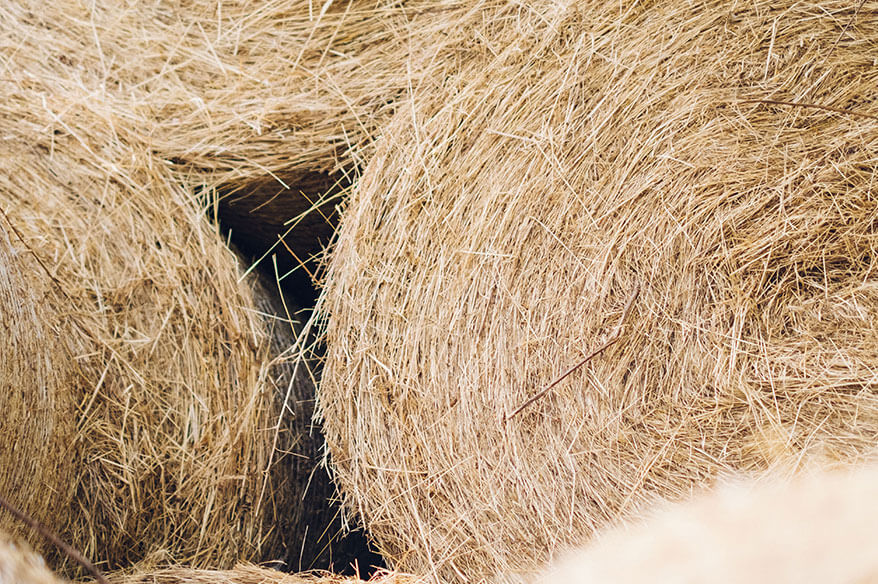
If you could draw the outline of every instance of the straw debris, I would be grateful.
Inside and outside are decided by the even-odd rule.
[[[328,352],[318,401],[334,469],[349,510],[358,513],[392,567],[454,582],[511,581],[536,569],[554,553],[658,498],[680,499],[726,472],[755,471],[805,460],[855,460],[878,440],[878,313],[876,179],[878,76],[878,3],[827,2],[706,3],[530,3],[522,18],[541,22],[540,34],[492,38],[497,54],[463,67],[438,91],[416,91],[386,130],[345,212],[322,303]],[[609,338],[637,286],[640,291],[617,341],[513,418],[503,419]]]

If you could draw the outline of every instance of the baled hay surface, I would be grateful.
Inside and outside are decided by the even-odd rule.
[[[436,84],[457,69],[456,64],[497,49],[488,42],[497,30],[518,28],[520,8],[493,1],[476,4],[469,0],[374,2],[233,1],[193,0],[177,3],[134,3],[121,7],[117,2],[62,3],[49,6],[30,0],[17,0],[0,8],[7,60],[34,76],[99,94],[111,102],[117,116],[113,121],[119,130],[136,136],[196,185],[246,185],[273,177],[285,177],[293,184],[301,172],[351,171],[367,157],[374,133],[390,119],[411,87]]]
[[[62,584],[62,580],[55,576],[46,566],[42,558],[31,550],[23,543],[14,539],[3,533],[0,533],[0,584]]]
[[[159,550],[182,562],[228,566],[244,558],[276,558],[303,553],[306,567],[315,550],[302,544],[303,489],[314,467],[314,445],[305,431],[307,416],[297,419],[310,392],[300,375],[292,382],[292,363],[278,357],[277,345],[291,346],[290,323],[273,322],[258,310],[250,284],[240,281],[239,265],[165,164],[115,132],[116,113],[96,94],[10,69],[0,83],[4,97],[0,107],[0,205],[22,237],[14,236],[8,223],[0,224],[6,247],[11,242],[13,256],[29,259],[27,270],[13,266],[4,277],[19,279],[3,287],[17,296],[2,302],[17,304],[24,318],[15,320],[9,374],[22,376],[10,380],[22,402],[0,420],[3,438],[33,424],[14,449],[2,448],[4,476],[21,477],[20,483],[3,487],[15,503],[102,566],[122,566]],[[28,249],[33,251],[48,271],[39,268]]]
[[[878,474],[874,468],[844,473],[821,473],[789,483],[745,484],[724,487],[715,493],[665,509],[641,524],[620,527],[602,535],[591,546],[570,555],[536,580],[540,584],[637,584],[736,583],[797,584],[803,582],[825,582],[862,584],[878,582]]]
[[[545,8],[545,34],[495,40],[502,51],[493,62],[468,68],[441,93],[417,93],[386,132],[347,209],[325,289],[327,360],[318,401],[339,485],[393,567],[459,582],[512,581],[547,560],[555,549],[581,540],[654,498],[680,498],[728,470],[759,470],[808,456],[852,460],[878,439],[878,213],[878,109],[878,3],[818,2],[714,2],[645,4],[582,2]],[[511,419],[505,417],[607,341],[625,316],[618,341]],[[761,98],[855,111],[748,102]]]
[[[111,584],[365,584],[365,582],[355,577],[344,577],[321,572],[297,574],[285,573],[249,564],[240,564],[229,570],[199,570],[187,568],[169,568],[160,570],[107,575]],[[385,572],[380,572],[368,581],[369,584],[423,584],[425,580],[410,575]]]

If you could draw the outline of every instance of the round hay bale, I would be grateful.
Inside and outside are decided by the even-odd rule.
[[[27,545],[4,534],[0,533],[0,583],[5,584],[62,584],[62,580],[54,575],[46,566],[42,558],[27,547]]]
[[[728,485],[714,493],[662,510],[642,523],[620,527],[599,536],[591,546],[570,555],[535,580],[541,584],[628,584],[697,583],[701,582],[794,584],[804,582],[864,583],[878,581],[878,472],[872,468],[850,472],[820,473],[789,483],[780,482]]]
[[[878,440],[878,281],[875,270],[878,104],[878,11],[875,4],[774,2],[751,5],[714,1],[695,4],[530,3],[545,29],[529,37],[496,39],[497,59],[466,67],[440,91],[419,91],[387,129],[345,212],[325,288],[327,358],[318,401],[336,477],[350,510],[358,513],[392,567],[455,582],[508,581],[538,568],[557,548],[577,542],[657,498],[681,498],[725,472],[758,470],[806,457],[853,461]]]
[[[311,481],[319,446],[309,429],[314,386],[293,340],[299,325],[267,315],[250,281],[242,278],[238,261],[204,217],[190,191],[178,183],[171,170],[139,143],[127,143],[116,130],[113,105],[50,77],[29,77],[27,71],[3,80],[0,205],[11,225],[2,224],[3,263],[13,268],[5,275],[3,308],[17,306],[14,335],[3,338],[13,355],[10,383],[18,393],[2,396],[17,415],[0,417],[0,436],[20,436],[15,447],[0,446],[3,486],[16,504],[103,567],[119,567],[160,552],[170,561],[227,567],[242,559],[283,560],[307,568],[328,546],[324,531],[335,512],[326,500],[329,485]],[[20,429],[34,420],[30,411],[46,428]],[[34,259],[26,269],[16,267],[15,258]],[[29,372],[19,363],[46,363]],[[20,484],[9,485],[7,476],[22,478]],[[48,556],[54,565],[64,560],[53,553]],[[38,442],[48,436],[50,448]],[[29,447],[35,460],[23,456]]]

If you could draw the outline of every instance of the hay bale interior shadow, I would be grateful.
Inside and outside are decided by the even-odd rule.
[[[352,182],[346,174],[303,171],[279,176],[268,175],[238,183],[225,183],[211,190],[203,189],[197,193],[209,210],[208,216],[221,227],[223,235],[260,271],[271,281],[279,280],[285,292],[293,295],[299,305],[303,307],[313,306],[318,294],[322,258],[325,248],[331,241],[338,223],[338,205],[350,189]]]
[[[333,238],[338,222],[338,207],[353,184],[344,173],[299,172],[248,180],[241,184],[227,183],[210,190],[202,189],[196,193],[208,210],[208,215],[259,280],[258,295],[266,312],[282,320],[307,320],[319,295],[324,251]],[[321,428],[308,422],[294,431],[322,437],[308,442],[312,450],[292,453],[294,463],[301,467],[295,474],[310,473],[304,507],[314,515],[302,517],[302,524],[310,526],[311,532],[303,535],[303,547],[313,550],[310,557],[302,557],[298,550],[290,550],[282,568],[297,571],[313,569],[329,569],[341,574],[358,574],[367,578],[384,566],[384,559],[371,548],[363,528],[348,528],[339,512],[327,522],[325,501],[336,501],[338,496],[326,468],[317,463],[322,455],[315,447],[323,441]],[[324,349],[321,340],[311,334],[299,342],[307,347],[302,354],[309,374],[317,386],[321,374]],[[311,394],[300,400],[298,415],[304,420],[311,420],[314,402]]]

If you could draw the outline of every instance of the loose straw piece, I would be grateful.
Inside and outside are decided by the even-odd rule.
[[[530,398],[504,418],[504,422],[513,418],[530,405],[544,396],[553,388],[575,371],[614,344],[619,340],[623,324],[629,313],[635,300],[639,294],[639,284],[637,284],[629,299],[626,304],[616,328],[608,340],[598,348],[593,351],[580,361],[574,365],[553,381],[538,393]]]

